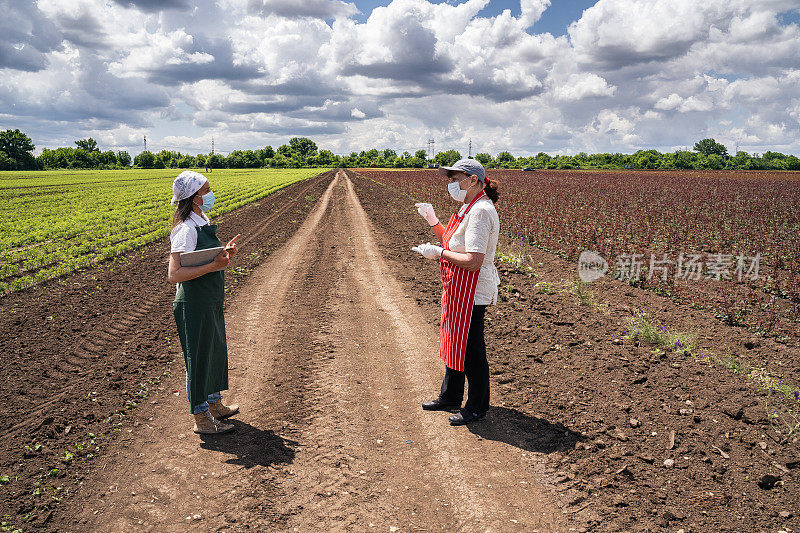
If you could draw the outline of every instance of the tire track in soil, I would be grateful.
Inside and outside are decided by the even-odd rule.
[[[566,531],[563,514],[548,492],[536,482],[542,471],[541,459],[514,446],[481,438],[465,428],[450,428],[446,413],[423,412],[418,403],[437,392],[443,370],[438,360],[437,331],[405,295],[374,244],[373,229],[345,173],[340,171],[314,210],[289,241],[256,270],[227,307],[232,393],[225,398],[242,405],[242,413],[235,418],[235,434],[200,439],[192,433],[184,397],[169,397],[132,443],[125,443],[87,483],[76,522],[81,530],[282,530],[313,531],[382,530]]]
[[[53,368],[45,369],[46,376],[56,382],[69,382],[69,385],[63,386],[57,392],[48,395],[49,399],[30,408],[25,417],[20,418],[18,422],[9,428],[7,435],[12,436],[24,430],[55,403],[64,399],[81,384],[88,381],[101,370],[91,364],[103,356],[106,351],[123,337],[159,303],[171,294],[167,289],[152,293],[132,310],[126,310],[118,317],[94,332],[88,334],[89,340],[79,345],[56,361]]]

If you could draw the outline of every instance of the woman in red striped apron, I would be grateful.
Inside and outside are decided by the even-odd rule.
[[[419,212],[431,226],[443,246],[424,244],[412,248],[427,258],[439,260],[443,289],[441,309],[440,344],[440,357],[447,367],[438,399],[422,403],[424,410],[461,410],[449,418],[451,425],[462,425],[483,418],[489,407],[489,372],[484,339],[484,316],[487,305],[496,303],[499,278],[493,261],[499,234],[499,219],[494,204],[498,198],[497,183],[487,178],[482,164],[472,159],[461,159],[451,167],[441,167],[440,172],[447,175],[450,180],[448,187],[451,197],[462,205],[458,212],[452,215],[447,227],[441,226],[431,204],[415,204]],[[462,407],[465,379],[468,384],[467,403]]]

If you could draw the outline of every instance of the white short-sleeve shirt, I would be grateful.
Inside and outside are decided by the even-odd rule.
[[[455,252],[464,253],[471,252],[484,254],[483,262],[479,273],[475,296],[474,305],[488,305],[496,303],[500,281],[499,275],[494,264],[495,253],[499,235],[499,217],[493,203],[487,196],[476,202],[461,222],[449,242],[449,249]],[[468,205],[464,205],[459,212],[459,216],[465,211]]]
[[[204,214],[198,215],[192,211],[187,219],[173,228],[170,235],[171,243],[171,253],[178,252],[190,252],[195,251],[197,244],[197,227],[209,224],[209,220]]]

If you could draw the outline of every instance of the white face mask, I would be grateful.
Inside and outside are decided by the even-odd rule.
[[[452,182],[448,184],[448,191],[451,196],[454,200],[458,202],[463,203],[466,197],[467,191],[460,188],[460,182]]]

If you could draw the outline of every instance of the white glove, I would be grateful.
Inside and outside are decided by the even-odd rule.
[[[435,226],[440,222],[436,215],[433,206],[429,203],[416,203],[414,207],[417,207],[418,212],[431,226]]]
[[[427,259],[433,259],[440,258],[443,252],[443,248],[439,246],[430,244],[431,243],[425,243],[412,248],[412,250],[417,252]]]

